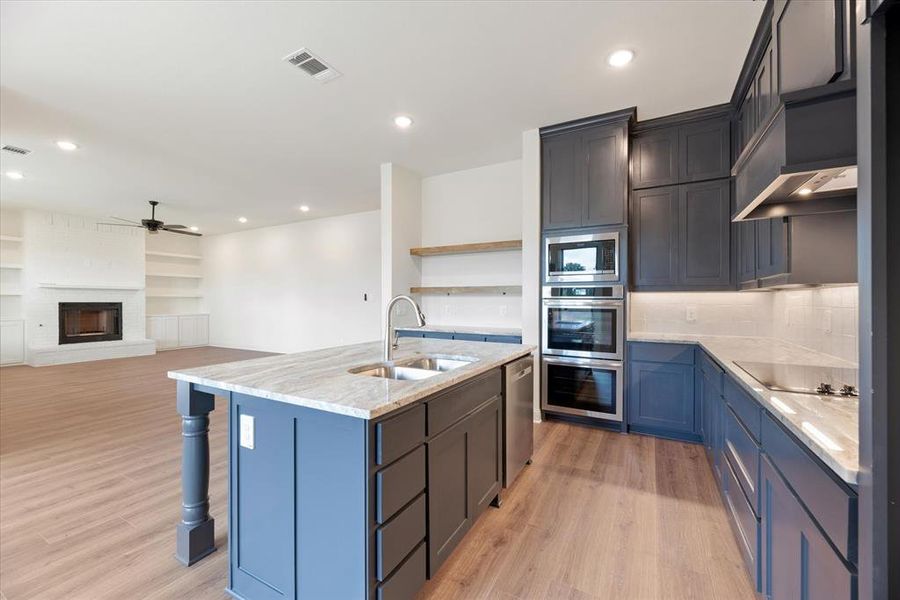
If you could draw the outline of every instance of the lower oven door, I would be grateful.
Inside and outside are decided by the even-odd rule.
[[[544,411],[619,421],[623,420],[623,363],[619,361],[608,361],[548,356],[542,356],[542,391],[541,404]]]

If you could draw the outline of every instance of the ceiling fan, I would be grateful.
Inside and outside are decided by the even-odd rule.
[[[183,225],[177,225],[167,224],[155,218],[155,209],[159,202],[154,200],[148,201],[151,206],[151,217],[148,219],[142,219],[140,223],[126,219],[113,216],[111,218],[123,223],[99,223],[104,225],[141,228],[147,229],[150,233],[155,234],[161,230],[172,233],[195,236],[201,236],[202,234],[186,231],[187,227]]]

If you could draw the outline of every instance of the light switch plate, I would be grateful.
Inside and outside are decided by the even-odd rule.
[[[697,318],[697,310],[696,306],[692,306],[688,305],[690,306],[686,306],[686,320],[688,323],[692,323],[696,322]]]
[[[254,449],[255,443],[255,419],[252,415],[241,414],[239,419],[240,435],[240,446],[249,449]]]

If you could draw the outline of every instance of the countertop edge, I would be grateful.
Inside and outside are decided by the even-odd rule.
[[[841,465],[827,450],[804,433],[795,423],[772,407],[770,403],[746,382],[736,366],[722,359],[701,340],[681,339],[652,339],[652,334],[646,338],[633,338],[627,335],[626,340],[632,342],[655,343],[691,344],[701,348],[740,385],[742,389],[753,397],[766,411],[770,415],[784,425],[798,440],[839,478],[845,483],[855,488],[858,484],[859,470],[851,470]]]
[[[479,361],[467,367],[463,371],[432,387],[409,394],[401,399],[370,410],[309,398],[298,397],[245,386],[208,379],[175,371],[167,371],[168,378],[179,381],[184,381],[214,389],[244,394],[256,397],[366,420],[374,420],[390,414],[395,411],[415,403],[423,398],[433,395],[486,372],[534,353],[537,347],[530,345],[520,345],[520,347],[502,359],[496,359],[488,361]]]

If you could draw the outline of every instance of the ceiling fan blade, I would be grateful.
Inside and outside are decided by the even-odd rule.
[[[129,224],[123,223],[103,223],[101,222],[96,224],[101,225],[102,225],[122,227],[144,228],[142,225]]]
[[[139,222],[122,218],[114,216],[111,216],[110,218],[127,223],[134,224],[132,225],[142,226]]]
[[[165,224],[165,227],[171,229],[187,229],[188,227],[183,225],[177,224]]]
[[[175,229],[169,229],[169,226],[165,226],[160,228],[163,230],[172,233],[187,235],[200,237],[203,234],[186,231]]]

